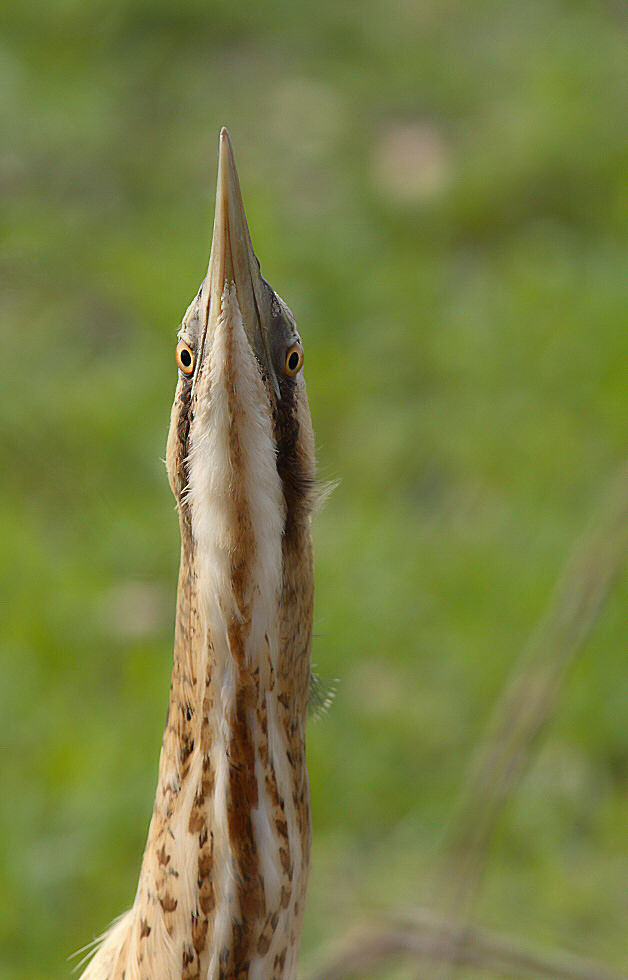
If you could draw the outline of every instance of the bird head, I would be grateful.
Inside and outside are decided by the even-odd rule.
[[[220,135],[216,202],[212,246],[207,274],[179,329],[176,359],[179,374],[172,414],[167,455],[168,476],[180,510],[184,558],[196,562],[196,577],[203,582],[210,602],[209,619],[219,619],[230,637],[231,655],[246,661],[277,619],[278,597],[287,574],[286,563],[298,561],[309,526],[314,478],[314,441],[302,370],[304,351],[292,312],[262,276],[248,230],[230,138],[224,128]],[[240,640],[234,638],[239,623]]]

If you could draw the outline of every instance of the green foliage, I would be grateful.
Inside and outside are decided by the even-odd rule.
[[[0,579],[4,607],[0,649],[0,976],[18,980],[68,976],[66,958],[131,903],[152,804],[170,670],[179,534],[162,463],[175,370],[173,355],[176,326],[204,273],[210,246],[218,128],[230,127],[252,234],[264,274],[295,310],[306,348],[306,374],[323,478],[342,481],[316,524],[318,634],[313,654],[322,676],[339,678],[333,707],[310,731],[308,748],[314,810],[314,864],[302,952],[307,963],[362,910],[407,906],[425,899],[421,889],[492,702],[545,605],[557,572],[626,449],[627,347],[626,21],[621,3],[473,0],[288,3],[23,0],[0,9],[1,318],[6,371],[0,395],[4,455]],[[628,680],[626,668],[626,575],[568,685],[544,748],[500,825],[480,906],[485,923],[618,963],[625,956],[628,792]]]

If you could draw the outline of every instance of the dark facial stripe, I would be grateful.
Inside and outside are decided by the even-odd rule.
[[[297,412],[297,390],[294,382],[281,378],[280,383],[281,398],[275,405],[273,416],[274,433],[277,450],[277,469],[282,482],[286,509],[286,532],[288,535],[295,522],[309,512],[312,502],[315,482],[299,452],[299,424]]]
[[[177,416],[176,421],[176,438],[174,467],[171,473],[172,488],[176,499],[181,509],[188,510],[185,493],[188,483],[187,461],[189,453],[189,440],[190,426],[193,415],[192,402],[192,383],[190,379],[183,379],[175,404]]]

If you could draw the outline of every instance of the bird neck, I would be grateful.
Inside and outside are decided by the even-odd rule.
[[[205,580],[204,559],[193,538],[189,515],[181,509],[182,557],[178,590],[174,661],[167,722],[162,745],[156,799],[133,912],[138,955],[148,967],[147,976],[228,978],[253,977],[263,980],[294,978],[309,868],[310,836],[309,786],[305,761],[305,726],[309,683],[313,587],[309,523],[282,536],[282,574],[274,608],[265,612],[272,629],[257,629],[253,599],[229,606],[239,583],[237,562],[232,562],[227,594],[214,591],[218,583]],[[163,973],[164,956],[169,957],[170,972]],[[158,972],[151,973],[150,963],[160,964]]]

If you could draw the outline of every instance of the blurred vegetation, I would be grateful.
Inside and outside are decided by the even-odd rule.
[[[209,249],[219,126],[231,129],[251,231],[264,274],[294,309],[306,346],[306,373],[323,477],[342,480],[315,526],[318,625],[313,657],[323,676],[338,677],[335,705],[308,735],[314,819],[313,869],[302,948],[306,967],[362,913],[417,904],[491,706],[546,604],[557,573],[627,449],[628,15],[621,0],[395,0],[235,3],[224,0],[11,0],[0,7],[0,252],[4,379],[0,392],[4,478],[1,493],[0,977],[35,980],[68,976],[67,958],[132,902],[151,808],[170,675],[179,532],[162,462],[174,381],[174,340],[177,324],[205,272]],[[626,652],[628,582],[624,575],[568,683],[542,749],[499,824],[477,913],[487,926],[625,966],[628,797],[628,678]]]

